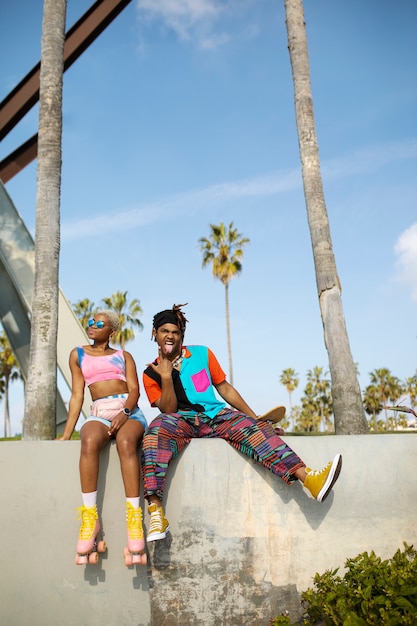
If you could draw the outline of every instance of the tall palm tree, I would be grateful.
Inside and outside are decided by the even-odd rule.
[[[129,304],[127,298],[127,291],[124,292],[118,291],[116,293],[109,297],[102,300],[105,306],[118,314],[120,319],[120,328],[114,336],[114,342],[120,345],[123,350],[127,342],[134,340],[135,335],[132,327],[135,326],[141,330],[143,329],[143,325],[138,316],[142,314],[143,312],[138,299],[133,299]]]
[[[11,437],[10,407],[9,406],[9,386],[11,381],[14,381],[22,378],[18,362],[6,336],[4,331],[0,333],[0,378],[2,385],[2,392],[4,395],[4,437]]]
[[[299,376],[293,368],[288,368],[282,371],[280,379],[280,383],[285,387],[289,395],[289,407],[291,413],[292,407],[292,392],[298,387],[299,381]]]
[[[329,359],[329,366],[332,384],[332,394],[335,423],[336,434],[359,434],[369,432],[361,396],[361,392],[350,348],[341,298],[341,288],[332,247],[329,224],[323,189],[314,116],[307,41],[303,5],[302,0],[285,0],[287,34],[294,87],[295,109],[305,198],[314,258],[318,295],[324,331],[324,337]]]
[[[35,277],[32,307],[30,353],[25,399],[25,409],[23,427],[23,439],[54,439],[56,427],[57,361],[58,301],[59,290],[58,281],[60,241],[60,209],[62,122],[62,93],[64,58],[65,21],[67,0],[44,0],[41,46],[40,97],[38,140],[38,156],[35,245]]]
[[[83,327],[84,329],[87,325],[87,323],[90,318],[94,317],[97,308],[94,303],[87,298],[85,298],[73,304],[72,307],[78,319]]]
[[[219,225],[210,224],[211,233],[209,238],[203,237],[199,239],[200,249],[203,255],[202,267],[204,268],[211,263],[213,276],[221,281],[225,288],[225,298],[226,324],[230,382],[233,386],[233,372],[231,342],[230,325],[229,300],[229,283],[233,277],[239,274],[242,270],[241,260],[244,254],[243,247],[250,242],[249,238],[242,236],[233,225],[232,221],[227,229],[222,221]]]

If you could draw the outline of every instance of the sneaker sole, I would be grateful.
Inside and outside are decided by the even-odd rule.
[[[166,533],[167,533],[170,527],[168,526],[164,532],[160,533],[154,533],[150,535],[148,535],[146,539],[148,543],[154,541],[158,540],[163,539],[166,537]]]
[[[342,464],[342,456],[338,453],[333,460],[332,466],[326,481],[324,485],[320,491],[317,497],[317,501],[322,502],[326,499],[339,476],[341,470]]]

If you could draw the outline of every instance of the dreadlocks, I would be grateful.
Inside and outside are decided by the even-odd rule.
[[[181,332],[182,336],[184,336],[187,320],[184,314],[181,310],[181,307],[186,306],[188,303],[183,304],[173,305],[172,309],[164,310],[156,314],[153,318],[153,328],[155,331],[162,325],[168,323],[177,325]]]

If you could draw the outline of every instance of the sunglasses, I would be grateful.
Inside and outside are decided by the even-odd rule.
[[[87,323],[88,328],[92,327],[95,323],[97,329],[102,329],[105,325],[105,323],[101,320],[95,321],[95,319],[94,318],[90,318]]]

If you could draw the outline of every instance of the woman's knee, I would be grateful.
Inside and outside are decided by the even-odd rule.
[[[137,437],[134,438],[130,437],[118,436],[116,439],[116,447],[120,458],[121,457],[130,457],[137,454],[137,451],[140,441]]]
[[[98,453],[103,448],[106,443],[106,439],[103,438],[103,434],[99,431],[95,429],[88,429],[84,428],[81,432],[81,454],[90,453]]]

